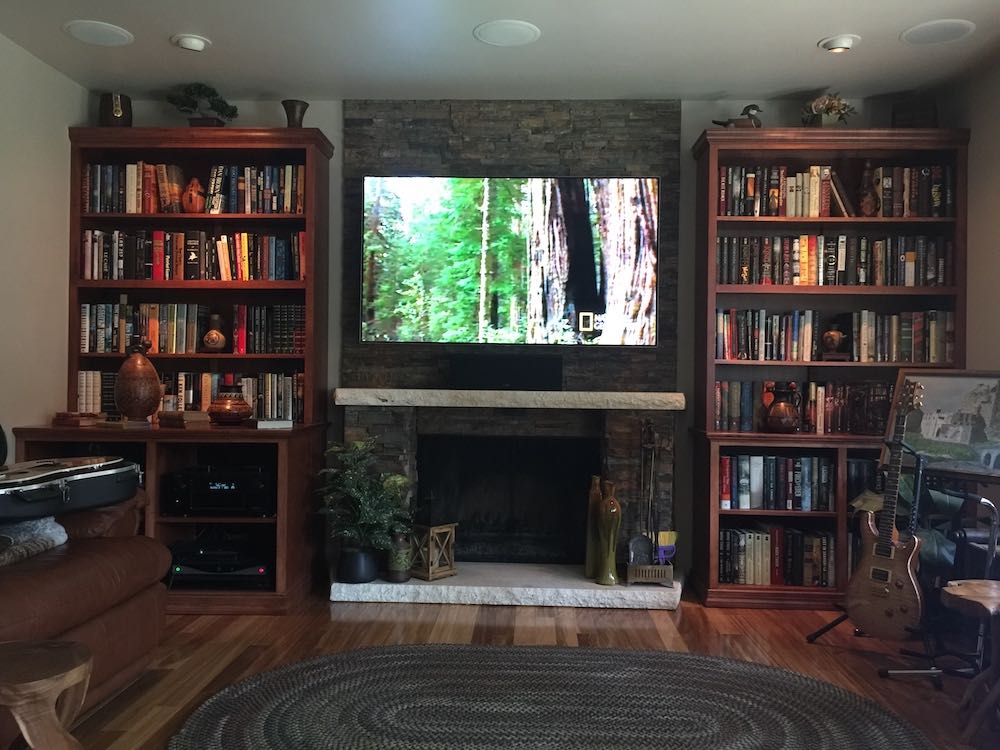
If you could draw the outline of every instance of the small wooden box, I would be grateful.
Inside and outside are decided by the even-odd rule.
[[[414,558],[411,568],[411,573],[418,578],[430,581],[454,575],[457,571],[455,566],[454,547],[457,523],[430,526],[413,525]]]

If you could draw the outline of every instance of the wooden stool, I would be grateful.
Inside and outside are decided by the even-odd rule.
[[[12,642],[0,643],[0,704],[11,711],[29,747],[47,750],[81,750],[82,746],[67,731],[82,706],[90,678],[92,659],[89,649],[80,643],[51,641],[34,642]]]
[[[941,592],[941,603],[966,615],[977,618],[989,618],[991,625],[991,654],[989,667],[976,676],[969,684],[962,699],[960,708],[964,709],[971,705],[977,690],[982,686],[989,686],[987,697],[975,710],[969,720],[962,737],[964,743],[970,743],[983,720],[996,708],[1000,706],[1000,581],[988,580],[959,580],[950,582]]]

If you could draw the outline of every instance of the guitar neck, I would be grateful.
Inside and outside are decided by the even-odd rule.
[[[907,410],[899,408],[894,422],[883,502],[883,507],[879,522],[879,540],[877,546],[877,553],[887,555],[891,555],[893,535],[895,523],[899,484],[902,462],[902,441],[904,434]]]

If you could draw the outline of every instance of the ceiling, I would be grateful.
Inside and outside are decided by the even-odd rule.
[[[864,97],[926,87],[956,78],[1000,48],[1000,0],[168,0],[1,0],[0,32],[82,85],[93,90],[119,90],[139,97],[156,96],[175,83],[210,82],[229,99],[460,98],[682,98],[687,99],[774,98],[830,89],[849,97]],[[478,23],[499,18],[525,19],[542,28],[541,40],[527,47],[493,48],[474,40],[471,31]],[[959,42],[918,47],[900,41],[899,34],[912,25],[936,18],[965,18],[978,25],[975,34]],[[100,20],[123,26],[135,35],[134,45],[108,49],[81,44],[61,30],[66,21],[79,18]],[[841,33],[859,34],[863,39],[849,54],[835,55],[816,48],[819,39]],[[182,32],[200,34],[214,41],[208,52],[192,53],[170,46],[169,36]]]

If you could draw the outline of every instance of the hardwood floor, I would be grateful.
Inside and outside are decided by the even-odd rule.
[[[914,665],[912,661],[898,655],[898,645],[855,636],[846,622],[810,646],[804,636],[832,619],[835,613],[724,609],[708,609],[686,600],[676,612],[664,611],[450,605],[369,604],[332,604],[316,597],[302,613],[283,616],[175,616],[168,618],[167,632],[149,670],[127,690],[86,717],[73,732],[87,750],[161,750],[193,710],[216,691],[257,672],[316,655],[385,644],[445,642],[452,643],[554,645],[684,651],[725,656],[786,668],[840,685],[875,701],[913,722],[941,749],[961,748],[957,740],[964,717],[957,713],[957,703],[967,680],[945,676],[943,692],[935,691],[927,678],[879,679],[878,667]],[[981,729],[973,748],[1000,748],[1000,734],[993,725]]]

